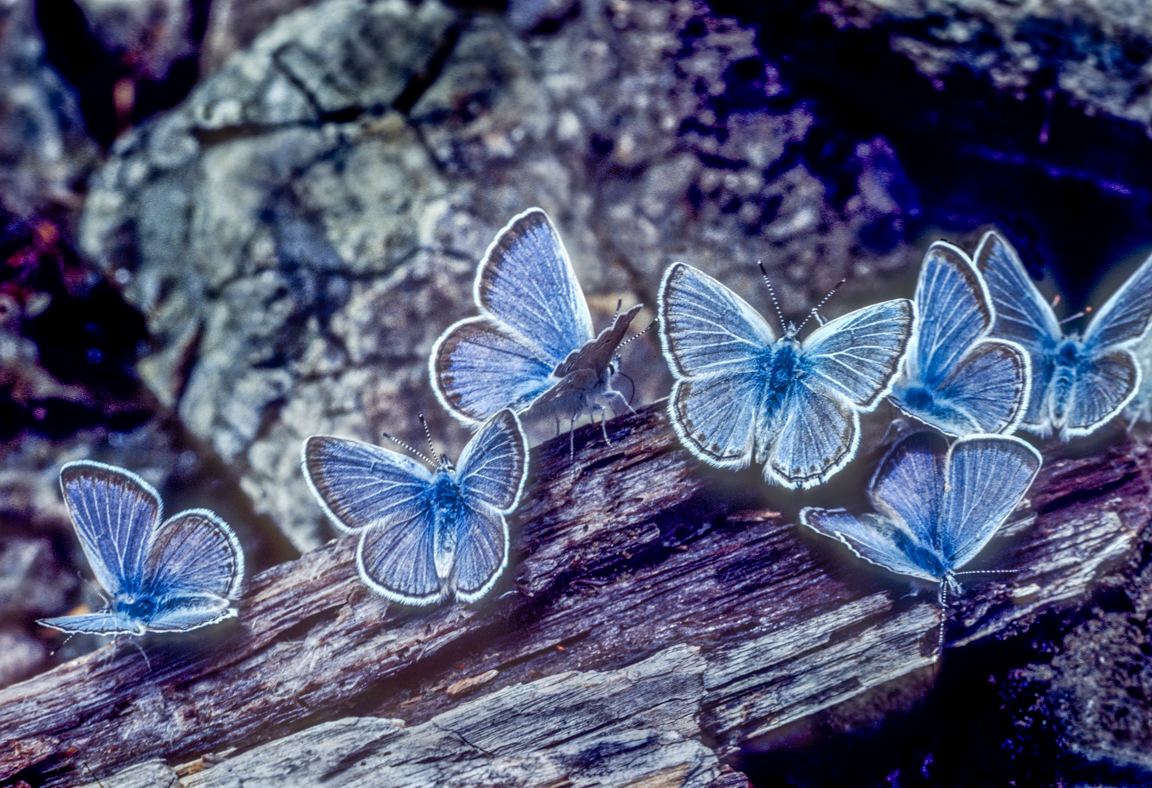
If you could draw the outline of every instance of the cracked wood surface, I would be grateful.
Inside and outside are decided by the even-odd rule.
[[[570,462],[566,435],[533,450],[533,477],[516,520],[512,566],[491,597],[474,606],[451,604],[425,612],[391,606],[360,583],[352,560],[356,537],[342,539],[248,580],[238,622],[145,646],[148,662],[131,646],[107,647],[0,692],[0,782],[71,786],[124,771],[123,780],[161,769],[171,785],[258,785],[259,764],[293,753],[310,777],[285,783],[285,769],[260,772],[282,785],[310,784],[340,763],[341,784],[357,785],[359,770],[343,760],[364,736],[364,762],[428,784],[447,779],[512,785],[605,779],[593,762],[633,782],[656,785],[739,785],[716,761],[758,737],[935,662],[939,616],[935,592],[908,596],[908,582],[858,561],[839,546],[792,524],[800,504],[820,503],[820,489],[800,496],[767,489],[755,474],[714,474],[680,449],[660,404],[609,423],[612,443],[604,444],[598,425],[577,431],[575,460]],[[1025,512],[987,547],[976,566],[1016,571],[976,579],[948,609],[948,645],[1019,633],[1053,607],[1081,603],[1095,583],[1123,574],[1147,536],[1150,451],[1123,438],[1092,456],[1063,458],[1052,445],[1030,497],[1032,518]],[[453,730],[471,744],[453,764],[426,757]],[[791,516],[734,502],[732,491],[746,487],[763,500],[779,500]]]

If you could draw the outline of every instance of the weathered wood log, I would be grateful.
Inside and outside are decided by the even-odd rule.
[[[618,777],[599,784],[740,785],[738,775],[724,773],[717,759],[767,733],[935,662],[940,613],[934,593],[907,596],[907,582],[865,564],[831,541],[808,532],[774,511],[736,507],[725,497],[734,476],[705,470],[678,445],[660,404],[609,423],[612,442],[605,445],[598,426],[578,430],[573,461],[566,435],[533,451],[533,478],[514,527],[514,566],[490,598],[474,606],[451,604],[426,612],[391,606],[360,583],[352,560],[356,538],[345,538],[251,578],[236,624],[144,646],[147,662],[134,648],[109,646],[0,693],[0,781],[62,786],[102,779],[107,786],[145,784],[215,785],[313,785],[337,771],[348,785],[385,771],[410,784],[546,785]],[[1148,537],[1151,456],[1145,446],[1124,439],[1092,456],[1068,459],[1053,447],[1030,495],[1034,519],[1024,513],[987,548],[996,568],[1017,570],[979,580],[948,606],[948,642],[952,646],[1019,633],[1052,607],[1081,601],[1101,579],[1121,573]],[[749,487],[772,495],[750,471]]]

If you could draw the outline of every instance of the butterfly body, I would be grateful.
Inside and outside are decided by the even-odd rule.
[[[528,446],[516,414],[505,408],[483,424],[466,446],[457,466],[443,457],[433,469],[408,456],[364,442],[324,435],[308,437],[302,451],[302,467],[315,497],[334,525],[341,531],[361,535],[356,554],[360,577],[376,592],[396,602],[416,606],[430,605],[452,597],[475,603],[493,587],[508,562],[509,538],[506,517],[517,507],[527,474]]]
[[[475,428],[503,408],[531,417],[566,419],[572,424],[584,413],[604,413],[607,407],[628,406],[627,400],[612,384],[619,370],[616,354],[640,305],[616,315],[611,325],[595,335],[588,306],[566,252],[547,214],[537,207],[515,216],[498,234],[479,265],[474,286],[474,298],[481,314],[455,323],[442,334],[433,347],[428,367],[433,388],[444,407],[461,421]]]
[[[915,308],[904,298],[872,305],[827,322],[801,341],[791,323],[779,338],[757,311],[717,280],[686,264],[674,263],[665,273],[659,293],[660,334],[663,351],[675,380],[669,402],[669,417],[682,443],[698,458],[718,468],[741,469],[757,461],[766,479],[789,488],[807,488],[822,483],[852,459],[859,441],[859,414],[873,409],[888,391],[908,341]]]
[[[1141,369],[1133,350],[1152,326],[1152,257],[1148,258],[1094,314],[1083,333],[1064,333],[1050,305],[1043,299],[1011,246],[995,232],[985,234],[974,259],[984,277],[996,309],[995,335],[1020,345],[1031,358],[1032,388],[1020,427],[1043,437],[1055,432],[1064,441],[1092,433],[1124,409],[1137,393],[1141,383]]]
[[[230,602],[239,596],[244,570],[243,554],[234,533],[218,516],[205,509],[189,509],[161,522],[162,505],[158,493],[138,476],[123,469],[95,462],[70,462],[61,469],[61,487],[83,550],[100,585],[108,592],[109,608],[89,614],[44,619],[41,623],[66,632],[140,636],[148,632],[180,632],[205,626],[237,615]]]
[[[467,505],[455,478],[454,470],[438,469],[434,474],[425,497],[426,501],[424,505],[432,512],[433,524],[433,550],[436,572],[443,588],[454,590],[451,580],[451,573],[455,564],[458,544],[460,540],[460,523],[468,521]]]

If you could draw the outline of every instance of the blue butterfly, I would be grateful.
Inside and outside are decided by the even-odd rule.
[[[742,469],[754,460],[762,464],[765,479],[789,488],[807,488],[823,483],[853,458],[859,441],[859,414],[873,410],[887,393],[908,342],[916,308],[905,298],[864,307],[818,327],[802,344],[796,337],[799,328],[789,325],[780,339],[750,305],[715,279],[684,263],[675,263],[665,273],[659,291],[659,324],[663,352],[675,379],[669,402],[670,419],[682,443],[698,458],[718,468]]]
[[[1028,354],[1016,343],[989,338],[995,318],[987,288],[971,259],[959,248],[939,240],[929,247],[920,271],[916,293],[917,319],[902,375],[897,378],[890,399],[905,413],[950,435],[959,436],[980,433],[1012,433],[1021,421],[1030,393],[1030,364]]]
[[[1144,262],[1095,314],[1082,337],[1077,333],[1064,334],[1051,306],[1043,299],[1011,246],[995,232],[985,234],[974,259],[988,286],[996,314],[993,336],[1020,344],[1031,357],[1032,389],[1020,428],[1044,437],[1056,431],[1062,441],[1090,434],[1119,413],[1137,392],[1141,379],[1140,367],[1130,348],[1144,336],[1152,323],[1152,256]]]
[[[69,633],[140,636],[147,632],[176,632],[192,630],[237,615],[229,601],[239,597],[245,564],[238,540],[228,525],[210,510],[198,509],[183,511],[161,523],[162,504],[158,492],[138,476],[126,470],[97,462],[79,461],[65,464],[60,475],[64,498],[83,550],[99,583],[111,596],[109,608],[101,612],[44,619],[38,623]]]
[[[956,440],[950,447],[941,434],[924,430],[901,439],[884,457],[867,492],[875,512],[858,516],[843,509],[804,508],[799,515],[802,524],[820,533],[840,540],[859,557],[891,571],[959,589],[955,572],[974,558],[1017,507],[1034,480],[1043,459],[1036,449],[1019,438],[999,435],[976,435]]]
[[[343,532],[362,534],[356,553],[359,575],[369,587],[391,600],[408,605],[425,606],[453,596],[465,602],[476,602],[491,590],[508,562],[509,534],[505,517],[517,507],[528,471],[528,447],[519,419],[507,408],[483,424],[464,449],[457,469],[442,453],[437,464],[413,451],[433,469],[407,456],[371,444],[329,436],[307,437],[302,450],[303,471],[315,496],[332,522]]]
[[[515,216],[498,234],[478,267],[473,295],[482,315],[464,319],[450,326],[434,345],[430,359],[430,377],[439,401],[458,419],[474,428],[504,407],[534,417],[568,418],[571,427],[583,412],[606,414],[605,402],[629,402],[612,385],[618,370],[617,350],[641,305],[617,315],[611,325],[595,336],[588,306],[565,250],[547,214],[537,207]]]

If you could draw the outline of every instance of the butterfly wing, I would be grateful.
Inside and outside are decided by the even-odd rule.
[[[935,431],[921,431],[908,436],[895,444],[881,462],[869,485],[868,494],[870,500],[881,516],[893,523],[907,534],[911,543],[918,545],[920,550],[938,551],[944,507],[945,487],[944,465],[948,446],[946,439]],[[935,572],[940,561],[927,561],[924,555],[916,555],[923,569]]]
[[[1069,388],[1060,437],[1065,440],[1090,434],[1117,415],[1132,399],[1139,390],[1141,379],[1139,364],[1132,352],[1126,349],[1116,349],[1083,360],[1077,366]]]
[[[518,418],[510,409],[505,409],[486,422],[464,448],[457,467],[457,480],[466,501],[483,503],[504,515],[516,509],[528,474],[528,450],[527,441]]]
[[[1010,433],[1019,425],[1029,401],[1031,390],[1031,363],[1027,353],[1019,345],[1005,341],[985,340],[978,343],[952,372],[938,384],[935,398],[936,412],[924,420],[949,435],[958,436],[980,433]]]
[[[434,564],[433,523],[427,497],[432,479],[431,471],[410,458],[371,444],[329,436],[311,436],[305,441],[303,449],[303,469],[314,495],[332,522],[343,532],[363,534],[357,550],[357,566],[364,581],[378,593],[404,604],[427,605],[441,597],[439,578]]]
[[[912,557],[917,549],[910,541],[907,533],[886,518],[872,514],[866,514],[859,518],[843,509],[830,510],[814,507],[806,507],[800,511],[800,520],[803,525],[819,533],[840,540],[858,557],[896,573],[938,582],[939,577],[926,570]]]
[[[1092,319],[1084,336],[1085,349],[1102,351],[1119,346],[1127,346],[1139,340],[1147,334],[1152,323],[1152,256],[1150,256],[1108,300]]]
[[[123,469],[93,461],[77,461],[64,465],[60,476],[64,499],[71,516],[83,550],[98,581],[113,596],[138,593],[144,588],[147,578],[147,567],[155,531],[160,521],[161,503],[158,493],[139,476]]]
[[[519,412],[525,411],[557,382],[552,374],[558,363],[533,344],[487,317],[473,317],[456,322],[437,340],[430,357],[430,377],[433,389],[442,405],[457,418],[476,427],[502,408],[510,407]]]
[[[908,299],[894,299],[861,308],[822,325],[803,342],[807,387],[818,393],[846,398],[860,412],[869,412],[888,394],[908,344],[915,315],[915,306]]]
[[[475,602],[488,593],[507,565],[509,537],[507,524],[504,517],[517,507],[527,475],[528,463],[528,445],[519,421],[511,410],[506,409],[497,414],[479,430],[461,454],[456,477],[466,504],[458,530],[460,536],[456,551],[454,582],[457,597],[466,602]]]
[[[948,451],[946,476],[947,484],[942,522],[946,525],[941,534],[941,550],[949,569],[959,568],[975,557],[1021,501],[1038,472],[1042,459],[1038,451],[1023,440],[1014,437],[984,435],[957,440]]]
[[[909,366],[914,367],[925,385],[935,388],[958,366],[971,347],[991,330],[994,318],[985,284],[965,253],[951,244],[939,241],[930,246],[921,267],[916,293],[917,321],[909,357]]]
[[[213,512],[202,509],[194,509],[179,513],[165,522],[157,532],[149,565],[150,571],[148,594],[157,603],[157,611],[146,620],[148,629],[155,631],[184,631],[215,622],[235,615],[235,610],[229,607],[228,600],[239,597],[244,571],[243,553],[233,530]]]
[[[996,231],[989,231],[982,239],[974,256],[975,263],[987,286],[996,317],[993,332],[994,337],[1016,343],[1029,354],[1031,365],[1031,388],[1027,405],[1020,426],[1028,431],[1042,433],[1050,429],[1046,404],[1055,369],[1053,354],[1064,336],[1054,313],[1026,272],[1014,249]]]
[[[64,632],[74,634],[89,634],[106,636],[121,635],[138,635],[142,633],[139,629],[127,626],[126,619],[111,612],[99,612],[93,613],[40,619],[36,623]]]
[[[475,300],[483,311],[530,341],[543,352],[553,369],[573,352],[592,340],[594,335],[588,306],[565,249],[547,214],[539,208],[531,208],[514,217],[499,233],[487,251],[478,271],[474,289]]]
[[[458,525],[460,537],[456,549],[456,560],[453,571],[453,583],[457,598],[467,603],[473,603],[485,596],[493,587],[507,566],[509,551],[509,532],[504,516],[486,505],[475,507],[468,506],[461,514],[461,521]]]
[[[776,414],[769,420],[762,420],[757,430],[757,436],[774,435],[774,439],[765,444],[757,461],[764,462],[764,477],[790,489],[805,489],[821,484],[842,468],[854,457],[859,441],[859,416],[856,408],[840,396],[830,396],[811,389],[802,381],[791,386],[782,413]],[[778,422],[779,430],[773,430]]]
[[[670,397],[669,416],[682,443],[698,458],[716,467],[739,469],[751,463],[759,406],[767,382],[759,370],[777,340],[770,327],[748,303],[712,277],[684,263],[675,263],[666,270],[659,290],[658,307],[660,335],[663,353],[676,380]]]

